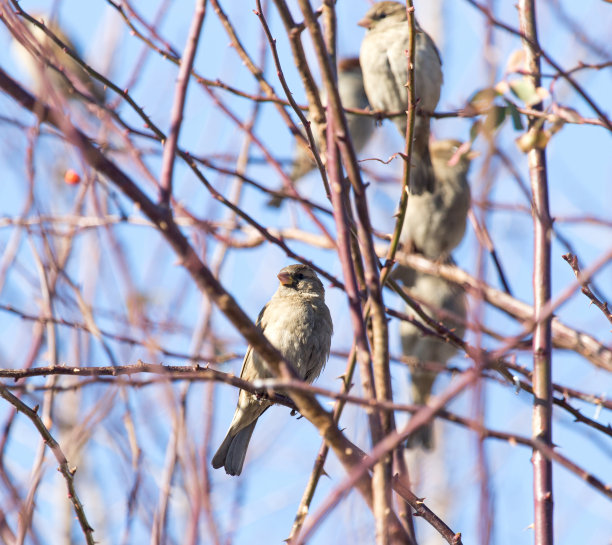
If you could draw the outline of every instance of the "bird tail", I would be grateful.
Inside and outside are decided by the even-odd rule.
[[[292,165],[292,169],[289,176],[292,181],[295,182],[307,174],[316,167],[316,163],[310,152],[300,146],[297,151],[297,155]]]
[[[234,435],[232,435],[230,430],[212,459],[212,467],[216,469],[224,466],[226,473],[235,476],[240,475],[242,470],[249,443],[257,421],[257,419]]]
[[[316,164],[310,152],[298,145],[295,158],[292,164],[292,168],[289,177],[294,185],[297,181],[315,168]],[[278,195],[273,195],[267,202],[268,207],[279,208],[285,200],[285,197]]]
[[[435,177],[430,152],[426,146],[422,151],[413,150],[413,157],[409,183],[410,194],[415,195],[420,195],[424,193],[432,193],[435,188]]]
[[[266,203],[268,207],[275,208],[280,208],[285,199],[283,196],[278,195],[274,195]]]
[[[425,450],[429,451],[433,449],[434,445],[433,438],[433,422],[430,422],[425,425],[421,427],[414,432],[407,438],[406,445],[409,448],[415,448],[421,446]]]
[[[403,284],[405,288],[410,288],[414,286],[417,276],[416,270],[398,263],[393,269],[391,273],[392,280],[398,281]],[[406,253],[410,253],[407,250]]]
[[[413,403],[420,405],[427,405],[437,373],[414,369],[411,372],[411,390]],[[432,450],[433,446],[433,420],[418,429],[408,437],[406,444],[407,448],[412,448],[421,446],[426,450]]]

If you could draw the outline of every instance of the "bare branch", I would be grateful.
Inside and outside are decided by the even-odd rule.
[[[68,461],[59,445],[53,437],[36,412],[37,407],[33,410],[12,394],[2,385],[0,385],[0,396],[7,401],[31,420],[41,436],[43,440],[49,447],[59,464],[59,470],[63,476],[66,482],[68,497],[72,504],[85,538],[88,545],[94,545],[93,529],[88,521],[82,504],[76,492],[74,485],[74,475],[76,471],[75,467],[71,468]]]
[[[579,266],[577,257],[570,253],[562,255],[562,258],[570,265],[576,277],[581,283],[582,287],[581,290],[583,294],[587,296],[596,307],[600,309],[606,318],[612,323],[612,314],[608,307],[608,303],[600,301],[592,292],[587,281],[581,281],[581,271]]]

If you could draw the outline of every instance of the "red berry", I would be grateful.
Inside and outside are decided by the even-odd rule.
[[[74,185],[78,184],[81,180],[80,176],[76,171],[72,169],[68,169],[65,173],[64,178],[65,183],[70,185]]]

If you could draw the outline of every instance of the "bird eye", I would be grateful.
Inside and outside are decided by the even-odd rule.
[[[297,273],[294,277],[295,279],[299,281],[300,280],[304,279],[304,277],[303,273]]]

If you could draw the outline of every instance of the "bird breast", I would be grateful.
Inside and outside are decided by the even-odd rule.
[[[409,36],[407,23],[403,21],[394,25],[384,28],[384,32],[370,31],[365,35],[361,48],[360,60],[363,70],[364,86],[371,105],[374,109],[400,111],[405,110],[407,102],[407,92],[405,86],[408,79],[408,62],[405,52],[408,48]],[[415,94],[420,109],[433,112],[439,100],[442,77],[440,60],[434,44],[423,32],[417,30],[415,49]]]
[[[275,306],[275,317],[265,325],[264,334],[271,342],[295,368],[301,379],[312,381],[320,372],[329,354],[332,328],[329,312],[322,298],[316,298],[305,300],[301,297],[287,297],[276,300]]]

